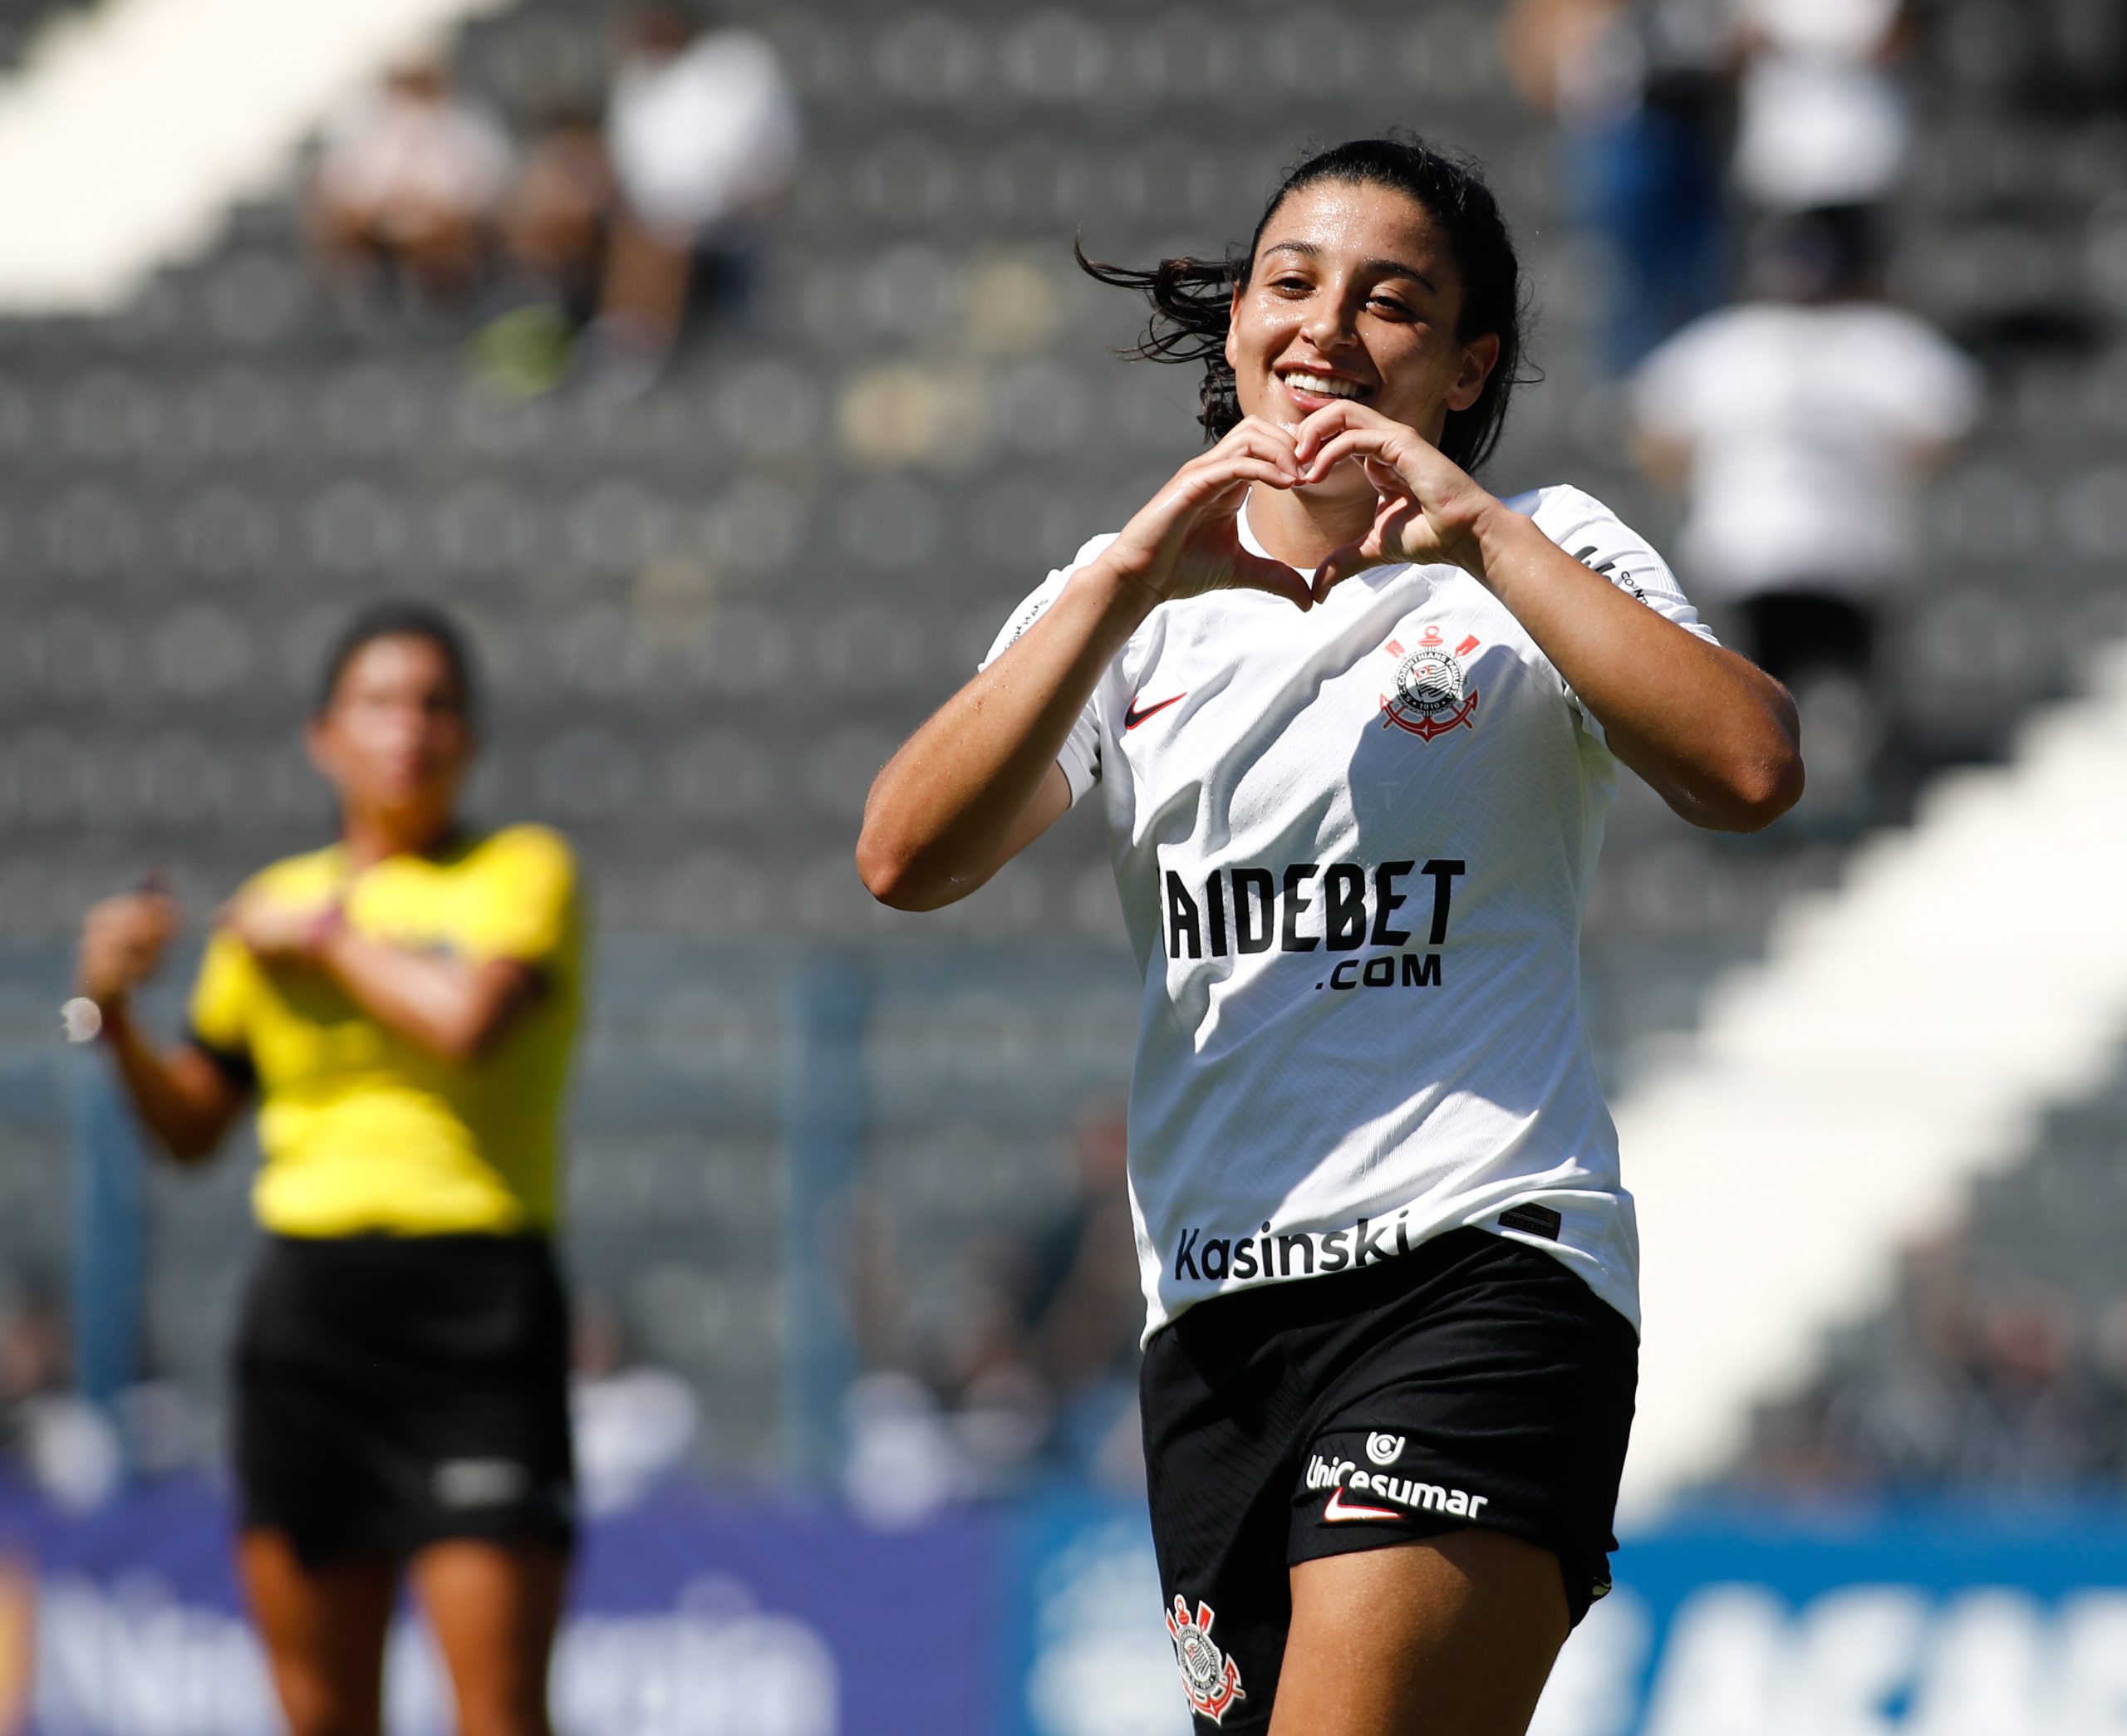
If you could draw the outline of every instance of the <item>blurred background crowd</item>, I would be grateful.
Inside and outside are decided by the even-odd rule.
[[[344,115],[322,139],[308,191],[308,223],[315,267],[335,292],[366,309],[478,310],[485,321],[472,347],[480,376],[504,392],[541,392],[574,378],[592,390],[626,398],[649,388],[663,368],[695,302],[740,314],[763,223],[787,191],[795,165],[798,128],[794,101],[773,47],[753,30],[710,27],[680,6],[646,6],[626,14],[617,23],[611,82],[602,107],[558,98],[540,108],[519,137],[485,105],[458,92],[445,58],[410,61]]]
[[[469,620],[496,693],[483,805],[566,829],[599,889],[599,983],[577,1102],[569,1224],[577,1293],[578,1420],[590,1499],[615,1505],[671,1475],[829,1477],[883,1518],[1058,1482],[1134,1486],[1137,1296],[1119,1108],[1135,1013],[1105,861],[1087,824],[921,933],[865,901],[847,864],[862,790],[893,742],[960,678],[1012,601],[1190,448],[1191,381],[1107,360],[1132,318],[1070,272],[1073,231],[1112,257],[1226,242],[1300,138],[1410,124],[1486,159],[1535,269],[1544,365],[1491,478],[1499,491],[1571,478],[1649,530],[1718,627],[1797,691],[1811,767],[1805,808],[1763,840],[1689,836],[1642,792],[1623,802],[1588,929],[1587,991],[1608,1077],[1627,1085],[1800,896],[1835,885],[1859,845],[1907,821],[1943,767],[2002,757],[2019,718],[2075,687],[2081,652],[2127,625],[2127,22],[2095,0],[1517,0],[1515,5],[1060,8],[602,7],[527,0],[398,68],[323,129],[296,184],[241,208],[206,255],[168,269],[120,316],[0,321],[0,510],[21,576],[0,641],[0,819],[7,1208],[0,1235],[0,1444],[17,1472],[66,1501],[94,1502],[125,1468],[214,1464],[245,1165],[146,1184],[140,1361],[116,1391],[82,1392],[71,1132],[96,1078],[48,1036],[82,904],[165,861],[196,918],[269,854],[315,842],[327,817],[292,747],[313,648],[352,597],[425,587]],[[1830,1343],[1807,1385],[1764,1409],[1734,1483],[1787,1490],[2115,1488],[2127,1474],[2126,1057],[2112,1080],[2002,1165],[1962,1230],[1908,1252],[1884,1307]]]
[[[1977,423],[1983,386],[1978,369],[1922,316],[1894,304],[1889,282],[1899,197],[1913,145],[1911,79],[1923,14],[1898,0],[1815,0],[1805,5],[1610,4],[1609,0],[1528,0],[1511,15],[1508,62],[1522,95],[1558,121],[1580,218],[1597,247],[1606,287],[1599,351],[1648,475],[1685,500],[1673,552],[1699,601],[1721,613],[1730,640],[1795,692],[1811,753],[1808,808],[1797,823],[1854,832],[1879,812],[1879,782],[1903,777],[1875,668],[1882,601],[1921,564],[1921,488]]]

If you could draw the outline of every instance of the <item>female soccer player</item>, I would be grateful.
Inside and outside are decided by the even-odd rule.
[[[424,606],[384,605],[356,617],[332,650],[307,743],[341,804],[340,841],[268,867],[237,894],[207,946],[182,1043],[160,1047],[129,1017],[129,991],[154,971],[178,918],[168,898],[146,892],[101,903],[87,917],[79,970],[126,1090],[150,1130],[180,1163],[204,1159],[255,1092],[264,1160],[253,1195],[265,1240],[244,1303],[236,1359],[235,1455],[242,1505],[239,1567],[292,1736],[376,1736],[384,1644],[401,1572],[408,1571],[437,1635],[467,1736],[548,1736],[544,1679],[564,1587],[573,1523],[565,1301],[548,1238],[555,1222],[558,1114],[577,1015],[578,904],[570,851],[553,833],[527,826],[481,834],[459,821],[456,801],[474,750],[472,665],[449,620]]]
[[[1205,365],[1202,420],[1216,443],[1162,485],[1119,534],[1096,538],[1018,608],[985,668],[902,747],[874,783],[857,856],[873,894],[910,910],[965,898],[1099,783],[1118,882],[1145,984],[1129,1120],[1132,1189],[1149,1317],[1142,1393],[1152,1517],[1170,1631],[1199,1727],[1273,1729],[1280,1736],[1490,1736],[1524,1730],[1559,1645],[1603,1590],[1637,1366],[1634,1224],[1578,1010],[1578,937],[1584,898],[1620,760],[1697,825],[1753,830],[1791,805],[1802,777],[1786,692],[1706,633],[1660,558],[1586,493],[1559,486],[1501,501],[1471,478],[1497,441],[1520,355],[1521,275],[1494,199],[1471,169],[1413,138],[1348,143],[1304,161],[1276,190],[1245,253],[1094,275],[1148,293],[1153,322],[1141,354]]]

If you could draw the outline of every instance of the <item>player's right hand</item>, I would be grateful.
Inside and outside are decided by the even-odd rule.
[[[162,892],[141,891],[105,900],[92,906],[85,920],[77,964],[78,993],[102,1008],[122,1003],[132,989],[153,975],[179,925],[179,910],[174,900]]]
[[[1304,611],[1313,605],[1308,579],[1285,565],[1250,552],[1240,541],[1237,516],[1251,485],[1289,489],[1299,482],[1300,472],[1291,432],[1260,417],[1249,417],[1203,454],[1190,461],[1133,517],[1095,563],[1155,604],[1225,589],[1252,588],[1283,596]]]

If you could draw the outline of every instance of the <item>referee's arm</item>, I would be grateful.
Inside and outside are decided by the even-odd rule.
[[[155,973],[179,922],[176,905],[166,895],[150,890],[103,900],[91,910],[85,921],[77,965],[79,992],[98,1008],[101,1037],[111,1053],[126,1095],[156,1140],[172,1158],[184,1164],[204,1160],[215,1150],[250,1096],[251,1084],[240,1068],[228,1066],[193,1042],[164,1051],[133,1022],[130,1014],[130,993]]]
[[[479,962],[414,953],[341,928],[334,930],[317,949],[316,961],[320,969],[370,1016],[449,1064],[464,1067],[479,1059],[538,998],[543,981],[536,967],[512,959]]]
[[[166,1052],[159,1048],[132,1022],[122,1002],[102,1007],[102,1037],[111,1049],[130,1100],[167,1155],[180,1164],[199,1163],[211,1157],[251,1096],[250,1086],[194,1042],[181,1042]]]
[[[474,959],[404,948],[356,930],[336,905],[319,911],[282,902],[267,892],[254,890],[240,895],[224,915],[224,926],[267,971],[292,969],[315,971],[341,990],[363,1013],[449,1065],[467,1066],[480,1057],[538,995],[543,980],[537,964],[510,958]]]

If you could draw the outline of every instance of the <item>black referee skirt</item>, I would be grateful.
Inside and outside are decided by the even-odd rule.
[[[552,1248],[544,1238],[479,1234],[366,1235],[327,1238],[268,1236],[247,1287],[236,1349],[234,1453],[242,1525],[284,1532],[311,1566],[352,1556],[405,1557],[440,1539],[573,1541],[573,1475],[567,1391],[570,1348],[567,1300]]]

